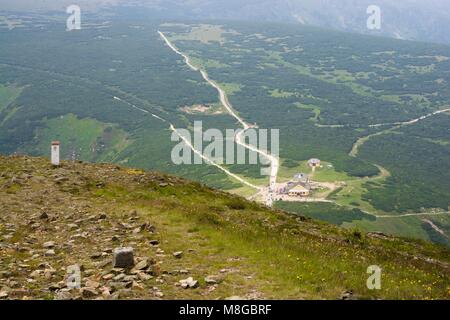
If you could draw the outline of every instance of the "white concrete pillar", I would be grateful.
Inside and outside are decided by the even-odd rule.
[[[61,165],[60,164],[60,142],[58,141],[54,141],[52,142],[51,151],[51,161],[52,165],[57,166]]]

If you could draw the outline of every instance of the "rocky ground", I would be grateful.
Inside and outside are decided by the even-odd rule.
[[[363,235],[272,211],[238,198],[172,177],[109,165],[89,165],[81,163],[65,163],[60,167],[52,167],[46,159],[22,157],[0,157],[0,299],[168,299],[189,298],[193,299],[330,298],[449,298],[449,257],[447,249],[413,241],[409,242],[379,234]],[[385,291],[369,292],[365,286],[365,269],[374,262],[381,264],[388,273],[385,278]]]

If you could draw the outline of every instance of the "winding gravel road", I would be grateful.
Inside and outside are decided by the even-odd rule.
[[[239,122],[243,129],[238,132],[235,137],[235,140],[237,144],[242,146],[247,149],[257,153],[268,160],[271,166],[270,180],[269,185],[269,191],[267,194],[265,201],[266,205],[272,206],[275,198],[275,189],[279,168],[279,159],[268,153],[254,146],[245,143],[243,136],[246,130],[247,130],[253,127],[247,123],[238,115],[229,101],[226,92],[213,80],[209,76],[206,71],[199,68],[192,64],[190,57],[178,50],[177,48],[161,31],[157,31],[164,41],[174,52],[183,57],[186,64],[194,71],[200,72],[205,81],[207,82],[218,91],[220,100],[222,104],[233,118],[234,118]],[[250,183],[246,182],[247,186]],[[230,173],[230,175],[235,176]]]

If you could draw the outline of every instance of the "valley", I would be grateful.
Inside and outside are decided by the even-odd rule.
[[[444,45],[434,45],[326,31],[312,27],[283,24],[231,22],[214,23],[126,21],[113,19],[106,28],[89,27],[76,33],[66,33],[55,20],[44,24],[45,33],[28,25],[14,30],[0,30],[0,39],[3,45],[0,51],[0,152],[6,154],[23,153],[47,157],[49,141],[62,140],[64,159],[113,163],[174,174],[261,202],[342,226],[423,239],[449,245],[446,227],[450,224],[449,207],[450,94],[448,90],[450,49]],[[172,149],[171,134],[180,129],[192,130],[193,122],[201,120],[206,129],[242,129],[241,134],[250,128],[280,130],[280,156],[277,160],[267,151],[252,147],[237,135],[237,143],[269,160],[270,178],[259,174],[264,165],[219,165],[206,158],[203,165],[174,165],[169,157]],[[277,201],[278,190],[300,173],[308,175],[315,189],[309,197],[301,197],[296,201]],[[306,163],[314,157],[323,163],[312,172]],[[211,106],[211,113],[191,106]],[[92,17],[93,23],[102,17]]]

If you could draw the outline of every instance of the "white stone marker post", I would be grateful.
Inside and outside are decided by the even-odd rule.
[[[57,166],[61,165],[60,164],[60,142],[58,141],[54,141],[52,142],[51,151],[51,161],[52,165]]]

